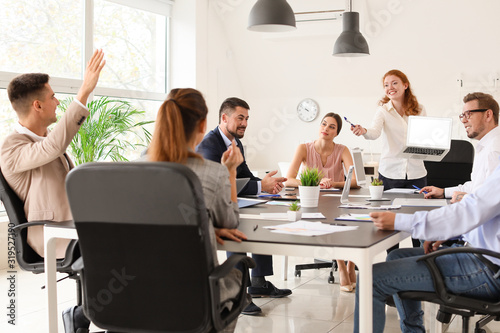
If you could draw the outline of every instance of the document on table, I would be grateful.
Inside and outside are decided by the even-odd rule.
[[[384,193],[388,193],[405,194],[411,194],[418,193],[418,190],[406,188],[391,188],[393,189],[385,190]]]
[[[359,222],[361,221],[370,222],[372,221],[372,218],[367,214],[343,214],[345,215],[341,215],[334,220],[356,221]]]
[[[320,192],[341,192],[342,190],[343,189],[335,188],[329,188],[327,189],[320,189]]]
[[[270,232],[295,235],[306,236],[318,236],[338,232],[350,231],[354,230],[358,228],[357,226],[346,226],[332,225],[324,223],[318,222],[312,222],[304,221],[300,220],[300,221],[278,225],[272,226],[265,226],[264,228],[272,230]]]
[[[351,203],[349,204],[343,204],[337,207],[340,207],[338,208],[358,209],[364,209],[383,210],[387,210],[400,209],[402,205],[391,204],[393,205],[385,205],[375,206],[360,204]]]
[[[348,198],[349,197],[353,197],[354,199],[354,197],[363,198],[370,198],[370,195],[354,194],[349,194]],[[323,196],[339,197],[343,195],[341,194],[324,194]]]
[[[280,206],[290,206],[291,202],[289,201],[290,202],[284,201],[280,201],[270,200],[272,201],[267,201],[266,203],[267,205]]]
[[[446,206],[448,203],[446,199],[432,199],[410,198],[397,198],[395,199],[394,199],[392,204],[394,205],[407,206],[411,206],[416,207],[414,206],[427,207],[439,207]]]
[[[288,218],[287,213],[271,213],[249,214],[243,214],[239,213],[240,218],[251,219],[272,220],[288,220]],[[326,217],[321,213],[303,213],[302,216],[303,219],[321,219]]]
[[[288,220],[288,216],[286,212],[284,213],[260,213],[260,217],[263,219],[270,220]],[[316,213],[302,213],[302,219],[321,219],[326,217],[322,214],[323,213],[318,212]]]

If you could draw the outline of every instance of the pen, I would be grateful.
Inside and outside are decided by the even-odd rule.
[[[253,229],[253,231],[256,231],[258,229],[258,225],[255,225]]]
[[[349,123],[350,124],[352,125],[350,126],[357,126],[355,125],[351,122],[344,116],[345,121]]]
[[[414,185],[412,185],[414,188],[420,191],[422,189]],[[422,193],[427,194],[428,192],[427,191],[423,191]]]

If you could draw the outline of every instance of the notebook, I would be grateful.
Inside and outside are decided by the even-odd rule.
[[[268,201],[266,200],[257,199],[243,198],[237,198],[238,202],[238,207],[241,208],[249,207],[265,203]]]
[[[408,124],[406,145],[398,155],[400,157],[422,159],[433,161],[439,161],[449,152],[451,141],[452,119],[450,118],[424,117],[418,116],[408,116]]]

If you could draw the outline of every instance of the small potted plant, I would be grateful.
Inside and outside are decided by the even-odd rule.
[[[287,212],[289,222],[290,221],[296,221],[300,220],[302,216],[302,212],[300,210],[300,206],[298,201],[297,201],[290,203],[289,209]]]
[[[373,179],[370,186],[369,187],[370,195],[372,200],[378,200],[382,198],[383,192],[384,190],[383,181],[377,178]]]
[[[299,191],[300,201],[301,207],[317,207],[318,205],[320,190],[320,182],[323,176],[321,172],[316,168],[305,168],[300,175],[301,186],[299,184]]]

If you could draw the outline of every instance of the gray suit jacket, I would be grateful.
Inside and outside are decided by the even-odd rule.
[[[72,102],[63,116],[45,139],[41,140],[25,134],[13,133],[6,138],[0,150],[0,164],[4,175],[8,183],[24,203],[24,209],[28,221],[47,220],[58,222],[72,219],[65,188],[65,178],[70,169],[74,167],[73,161],[64,153],[71,141],[90,112],[76,102]],[[28,227],[28,242],[33,249],[43,257],[44,253],[43,244],[43,226]],[[69,240],[57,240],[56,253],[58,258],[63,258]]]

